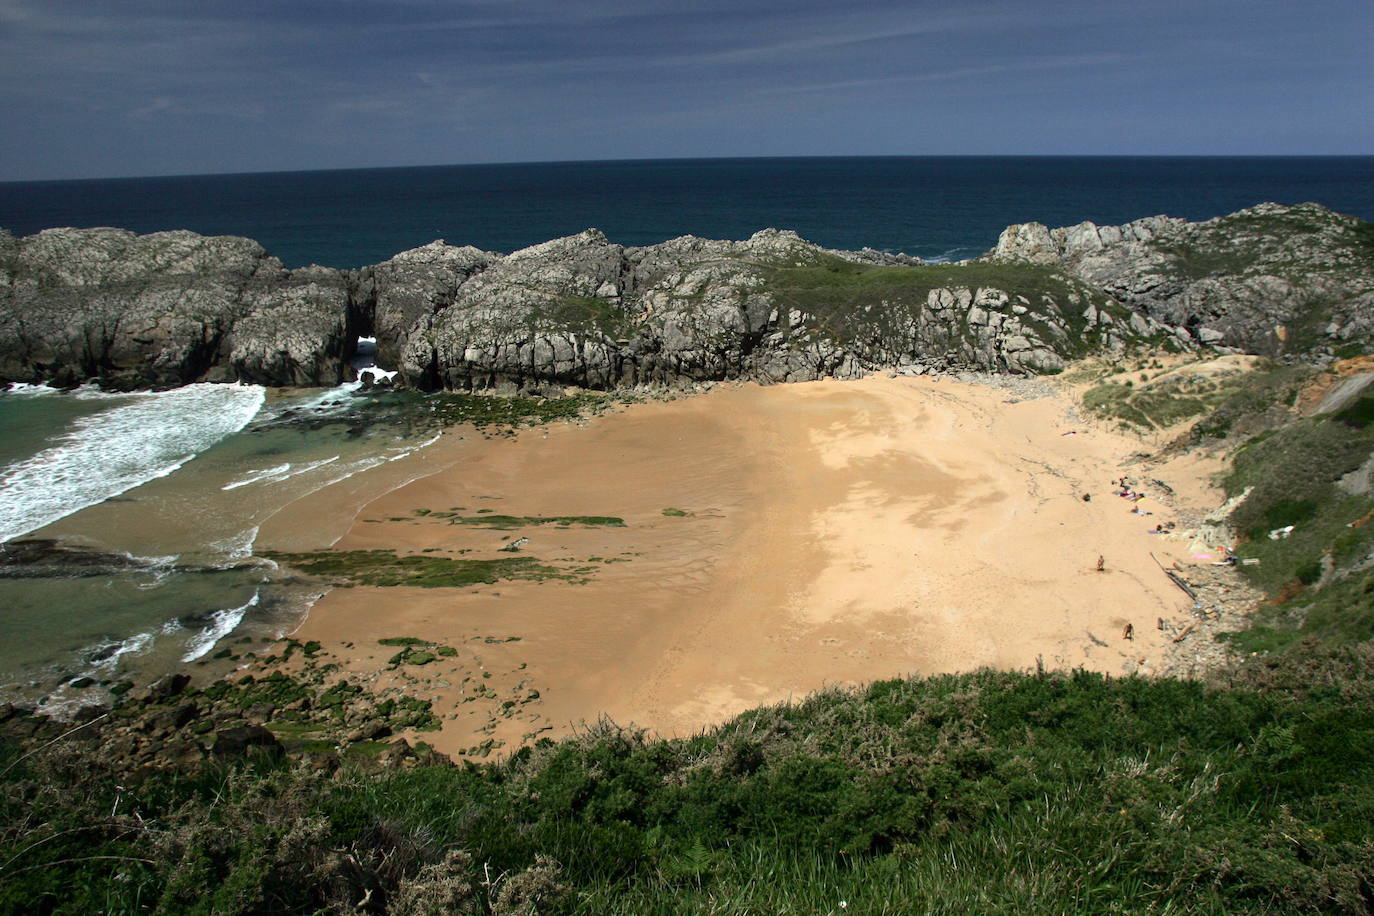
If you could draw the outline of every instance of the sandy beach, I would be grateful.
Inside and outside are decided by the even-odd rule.
[[[877,376],[854,382],[721,386],[701,396],[638,405],[580,424],[557,424],[490,439],[455,430],[393,473],[407,482],[366,503],[355,493],[320,492],[262,528],[260,549],[379,549],[469,558],[509,557],[499,549],[524,536],[519,554],[587,569],[581,580],[509,581],[473,588],[340,587],[319,601],[295,638],[319,641],[350,676],[433,700],[445,727],[424,740],[449,753],[508,750],[532,736],[566,734],[603,715],[666,735],[687,735],[754,706],[800,697],[822,687],[980,668],[1084,668],[1116,674],[1157,670],[1168,643],[1156,621],[1181,619],[1189,601],[1158,568],[1191,552],[1182,537],[1149,533],[1183,507],[1206,511],[1221,501],[1205,482],[1214,467],[1196,458],[1139,472],[1140,440],[1083,422],[1066,394],[1028,398],[1006,389],[942,379]],[[615,516],[624,527],[532,525],[506,530],[458,525],[416,510],[536,517]],[[421,667],[387,665],[395,650],[377,640],[409,636],[458,650]],[[1123,474],[1147,493],[1138,514],[1111,490]],[[1160,501],[1154,479],[1168,483],[1175,495]]]

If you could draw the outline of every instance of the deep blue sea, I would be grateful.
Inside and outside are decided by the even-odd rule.
[[[1261,202],[1300,203],[1309,200],[1374,221],[1374,157],[916,157],[707,159],[480,165],[72,181],[0,183],[0,226],[22,236],[50,227],[108,225],[144,232],[173,229],[251,237],[292,267],[313,263],[342,268],[374,263],[437,238],[503,253],[595,226],[621,245],[648,245],[680,235],[741,239],[764,227],[791,229],[826,247],[854,249],[866,246],[939,259],[960,259],[985,252],[1006,225],[1034,220],[1058,227],[1088,220],[1111,225],[1158,213],[1203,220]]]

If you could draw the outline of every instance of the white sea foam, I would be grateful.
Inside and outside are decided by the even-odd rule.
[[[274,483],[297,477],[337,461],[340,456],[336,455],[331,457],[297,466],[289,462],[267,469],[254,470],[245,476],[222,487],[221,490],[227,491],[258,483]]]
[[[146,572],[152,576],[151,580],[138,583],[138,588],[147,590],[160,587],[166,579],[175,572],[175,566],[181,555],[171,555],[136,558],[128,553],[124,554],[132,560],[137,560],[146,565]]]
[[[362,387],[363,383],[360,379],[323,390],[312,396],[296,398],[280,401],[273,406],[274,416],[290,411],[297,412],[307,411],[326,414],[348,406],[348,396]]]
[[[116,668],[122,656],[140,654],[150,648],[155,638],[155,634],[151,632],[145,632],[136,634],[118,643],[98,661],[92,664],[92,671],[108,672]]]
[[[134,635],[112,645],[107,644],[95,650],[89,650],[89,654],[100,654],[99,660],[92,662],[84,673],[87,677],[100,678],[115,672],[122,656],[144,654],[153,644],[157,634],[153,632],[142,632]],[[84,706],[101,705],[103,692],[91,690],[74,691],[65,684],[44,698],[37,708],[37,712],[61,721],[68,721]]]
[[[243,477],[221,487],[224,492],[266,480],[273,480],[282,479],[281,475],[285,474],[290,471],[292,464],[288,462],[271,468],[254,470]]]
[[[385,370],[378,367],[375,360],[377,349],[376,338],[359,337],[355,354],[350,363],[357,373],[360,381],[370,375],[374,384],[392,381],[399,373],[395,370]]]
[[[163,392],[128,395],[99,394],[116,405],[73,422],[69,431],[48,449],[0,470],[0,542],[9,540],[157,478],[168,475],[216,442],[246,425],[262,406],[266,391],[258,386],[198,384]],[[88,391],[79,396],[97,397]]]
[[[373,383],[390,382],[398,375],[398,371],[394,370],[384,370],[374,367],[364,367],[358,370],[359,379],[371,376]]]
[[[927,264],[938,264],[953,263],[977,256],[983,252],[976,249],[964,247],[957,247],[946,251],[942,254],[922,258]]]
[[[7,389],[3,389],[0,393],[9,396],[27,397],[62,393],[61,389],[50,387],[46,384],[36,385],[25,383],[13,383]]]
[[[251,556],[253,547],[259,532],[259,526],[254,526],[227,538],[208,544],[209,549],[231,560],[244,560]]]
[[[224,609],[212,613],[209,618],[209,625],[203,630],[191,637],[187,642],[187,653],[182,657],[183,662],[195,661],[209,652],[219,640],[234,630],[250,608],[256,606],[260,599],[260,593],[255,592],[252,598],[246,603],[236,608]]]

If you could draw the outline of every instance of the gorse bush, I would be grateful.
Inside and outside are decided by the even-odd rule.
[[[1100,912],[1373,911],[1374,698],[1367,653],[1327,653],[1307,668],[1261,662],[1229,673],[1230,686],[1099,676],[992,673],[878,682],[860,691],[828,690],[796,704],[760,708],[695,738],[663,741],[605,721],[564,742],[543,741],[500,764],[326,773],[279,762],[127,775],[101,760],[98,743],[64,742],[12,766],[6,775],[0,853],[0,908],[7,912],[387,913],[834,912],[842,899],[850,912]]]

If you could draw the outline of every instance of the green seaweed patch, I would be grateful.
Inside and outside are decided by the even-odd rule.
[[[433,662],[436,657],[435,653],[415,648],[407,647],[398,652],[387,661],[390,666],[406,665],[422,666]]]
[[[390,637],[377,640],[379,645],[394,647],[428,647],[433,645],[432,642],[414,637]]]
[[[689,517],[694,514],[682,509],[673,507],[667,507],[662,510],[662,515],[669,517]]]
[[[515,516],[491,514],[474,516],[457,516],[449,519],[450,524],[503,530],[550,525],[561,527],[626,527],[623,518],[595,516]]]
[[[370,395],[357,400],[363,422],[387,422],[409,426],[411,433],[469,423],[480,430],[502,431],[560,421],[575,420],[604,413],[631,398],[613,393],[582,392],[567,397],[552,399],[449,392],[425,393],[414,391],[397,391]]]
[[[323,551],[307,553],[266,553],[268,558],[288,566],[303,574],[320,578],[337,585],[363,585],[383,587],[461,588],[507,580],[524,580],[569,579],[574,577],[556,567],[546,565],[531,557],[515,557],[489,560],[457,559],[428,555],[401,555],[385,550],[354,550],[350,551]]]

